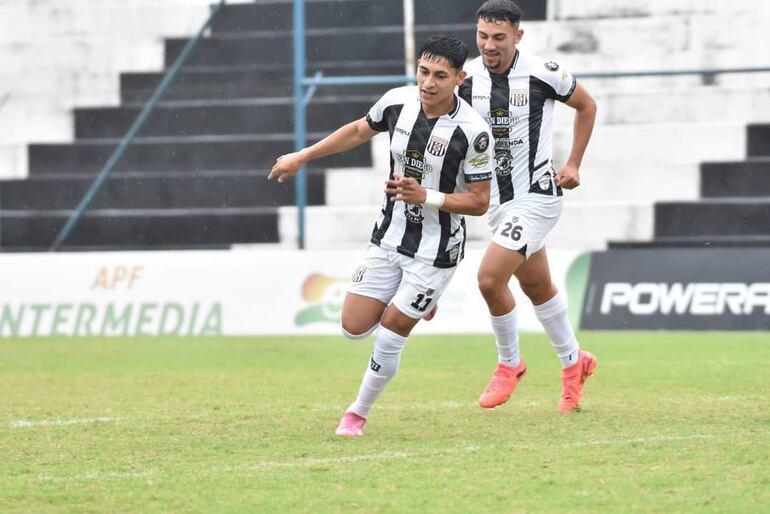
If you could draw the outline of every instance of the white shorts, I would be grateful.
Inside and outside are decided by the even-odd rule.
[[[555,226],[560,216],[562,208],[562,201],[561,197],[555,197],[531,194],[524,197],[520,200],[515,199],[492,211],[488,216],[488,222],[493,234],[492,241],[507,249],[515,251],[527,258],[544,247],[546,237]]]
[[[384,250],[375,245],[370,245],[363,263],[357,268],[352,277],[348,292],[359,295],[376,299],[385,304],[393,303],[401,312],[413,319],[420,319],[432,309],[448,286],[457,268],[438,268],[421,262],[393,251]]]

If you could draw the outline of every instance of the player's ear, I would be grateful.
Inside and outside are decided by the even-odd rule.
[[[457,76],[457,80],[456,85],[458,86],[462,84],[467,76],[467,72],[465,70],[461,70],[458,74]]]
[[[519,28],[516,28],[515,32],[515,36],[514,38],[515,44],[519,44],[524,34],[524,30]]]

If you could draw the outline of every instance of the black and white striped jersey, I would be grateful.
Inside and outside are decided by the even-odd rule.
[[[396,173],[417,179],[424,187],[446,193],[465,192],[467,183],[491,180],[494,167],[489,128],[484,119],[465,102],[456,97],[456,107],[450,112],[435,119],[428,119],[423,112],[417,86],[406,86],[390,90],[371,108],[366,118],[372,129],[390,134],[390,178]],[[409,204],[402,201],[393,202],[386,195],[382,211],[374,227],[371,243],[416,259],[439,268],[452,268],[463,258],[465,237],[465,221],[462,215],[449,213],[423,204]]]
[[[488,121],[494,140],[494,148],[496,165],[490,202],[491,209],[510,201],[515,197],[531,194],[562,196],[561,188],[555,185],[552,158],[553,109],[555,100],[566,102],[572,94],[576,86],[575,78],[557,64],[517,50],[511,68],[505,74],[493,74],[484,66],[482,56],[465,64],[468,77],[458,90],[458,94],[469,103]]]

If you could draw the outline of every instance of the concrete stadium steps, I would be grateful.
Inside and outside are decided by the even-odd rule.
[[[770,123],[765,124],[753,124],[748,126],[748,132],[747,153],[749,157],[759,157],[770,156]]]
[[[648,241],[653,235],[652,204],[623,202],[604,203],[576,202],[565,205],[560,221],[548,239],[548,248],[592,250],[604,249],[607,239]],[[329,249],[343,246],[366,245],[371,237],[371,232],[380,210],[380,206],[324,206],[307,208],[305,232],[307,249]],[[297,207],[280,207],[279,229],[281,245],[292,248],[297,238]],[[491,236],[484,217],[467,216],[468,243],[473,244],[486,244]]]
[[[167,170],[247,170],[271,167],[277,156],[293,151],[293,139],[291,134],[277,134],[270,136],[264,135],[220,138],[216,137],[158,138],[137,140],[129,148],[115,171],[154,171],[161,172]],[[29,174],[66,172],[71,173],[96,173],[104,165],[117,144],[117,140],[91,140],[68,144],[29,144]],[[367,145],[363,145],[346,153],[328,157],[314,162],[317,167],[371,166],[371,152]]]
[[[724,12],[725,4],[724,0],[626,0],[619,2],[612,0],[582,0],[578,2],[570,1],[555,2],[553,15],[557,19],[580,19],[653,17],[676,14],[684,15],[717,14]],[[730,12],[767,12],[767,5],[753,0],[734,0],[729,4]]]
[[[271,207],[295,204],[295,180],[281,184],[266,181],[268,171],[225,171],[216,172],[197,172],[193,171],[153,173],[115,173],[107,179],[91,204],[90,209],[171,209],[194,208]],[[75,208],[93,182],[93,175],[58,174],[34,175],[25,180],[0,182],[0,205],[7,210],[35,210],[39,211]],[[324,201],[326,174],[321,170],[309,170],[307,177],[307,201],[309,205],[323,205]]]
[[[219,71],[183,72],[178,75],[172,85],[162,97],[163,101],[186,100],[212,100],[216,101],[255,98],[278,97],[289,98],[293,96],[291,70],[271,71],[240,70],[236,68]],[[164,75],[161,71],[154,73],[122,73],[120,79],[120,99],[123,104],[142,104],[149,99]],[[370,86],[325,86],[317,88],[313,98],[333,96],[368,95],[380,96],[392,86],[386,85],[372,85]],[[403,74],[403,64],[378,66],[374,62],[371,67],[364,67],[349,69],[327,67],[324,71],[324,76],[372,75],[389,74],[394,75]],[[311,77],[316,70],[311,69],[307,72]]]
[[[403,8],[401,2],[384,2],[380,0],[310,0],[305,3],[306,28],[328,28],[357,27],[363,25],[374,25],[378,26],[403,24]],[[273,30],[291,30],[293,10],[290,2],[265,2],[235,5],[228,5],[212,25],[212,33],[217,34],[237,33]],[[467,23],[474,20],[479,4],[465,0],[421,0],[415,3],[415,24],[420,25],[427,25]],[[540,0],[519,0],[518,3],[526,14],[528,20],[545,20],[545,3]]]
[[[197,248],[227,247],[235,243],[274,243],[278,241],[277,211],[273,208],[237,209],[92,210],[87,212],[71,235],[63,249],[112,249],[117,250],[136,249]],[[70,211],[50,211],[43,213],[24,211],[0,211],[0,237],[3,251],[42,251],[48,249],[69,216]]]
[[[261,134],[288,133],[293,130],[293,98],[254,99],[217,102],[210,101],[178,102],[167,103],[156,108],[138,135],[145,137]],[[344,99],[334,98],[316,98],[307,107],[307,129],[314,132],[331,132],[343,124],[364,117],[378,97],[356,95]],[[84,108],[75,110],[75,135],[77,139],[90,138],[122,138],[142,110],[138,107]]]
[[[707,237],[721,237],[760,236],[767,237],[770,233],[770,197],[761,198],[739,198],[705,199],[695,202],[663,202],[655,204],[655,238],[664,237],[687,237],[692,238]]]
[[[347,0],[339,1],[331,0],[318,1],[310,0],[305,2],[305,23],[307,29],[391,25],[403,24],[402,4],[377,0]],[[213,23],[211,28],[212,34],[219,35],[223,34],[264,31],[284,31],[291,30],[293,25],[293,2],[273,2],[264,2],[226,6]]]
[[[80,0],[37,0],[30,2],[7,0],[0,3],[0,42],[9,41],[13,42],[81,37],[85,34],[100,38],[116,38],[125,41],[134,38],[151,38],[166,34],[188,34],[200,27],[208,14],[212,0],[133,0],[129,2],[122,0],[101,0],[97,2],[84,2]],[[20,24],[19,19],[26,22]]]
[[[668,123],[726,122],[731,123],[761,122],[770,121],[770,80],[767,86],[761,88],[713,86],[696,86],[688,88],[664,88],[642,89],[637,85],[637,91],[616,90],[600,88],[593,90],[589,84],[585,84],[594,97],[599,107],[597,114],[597,123],[605,125]],[[556,112],[555,124],[571,124],[574,113],[571,109],[558,108]]]
[[[705,198],[754,197],[770,197],[770,156],[761,158],[753,158],[745,161],[731,162],[711,162],[701,164],[701,196]]]

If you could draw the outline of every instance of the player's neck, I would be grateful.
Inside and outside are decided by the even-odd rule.
[[[457,100],[453,93],[446,101],[436,105],[430,107],[425,105],[423,102],[422,106],[422,110],[425,115],[428,119],[432,119],[437,118],[446,114],[452,111],[456,108],[456,104]]]

